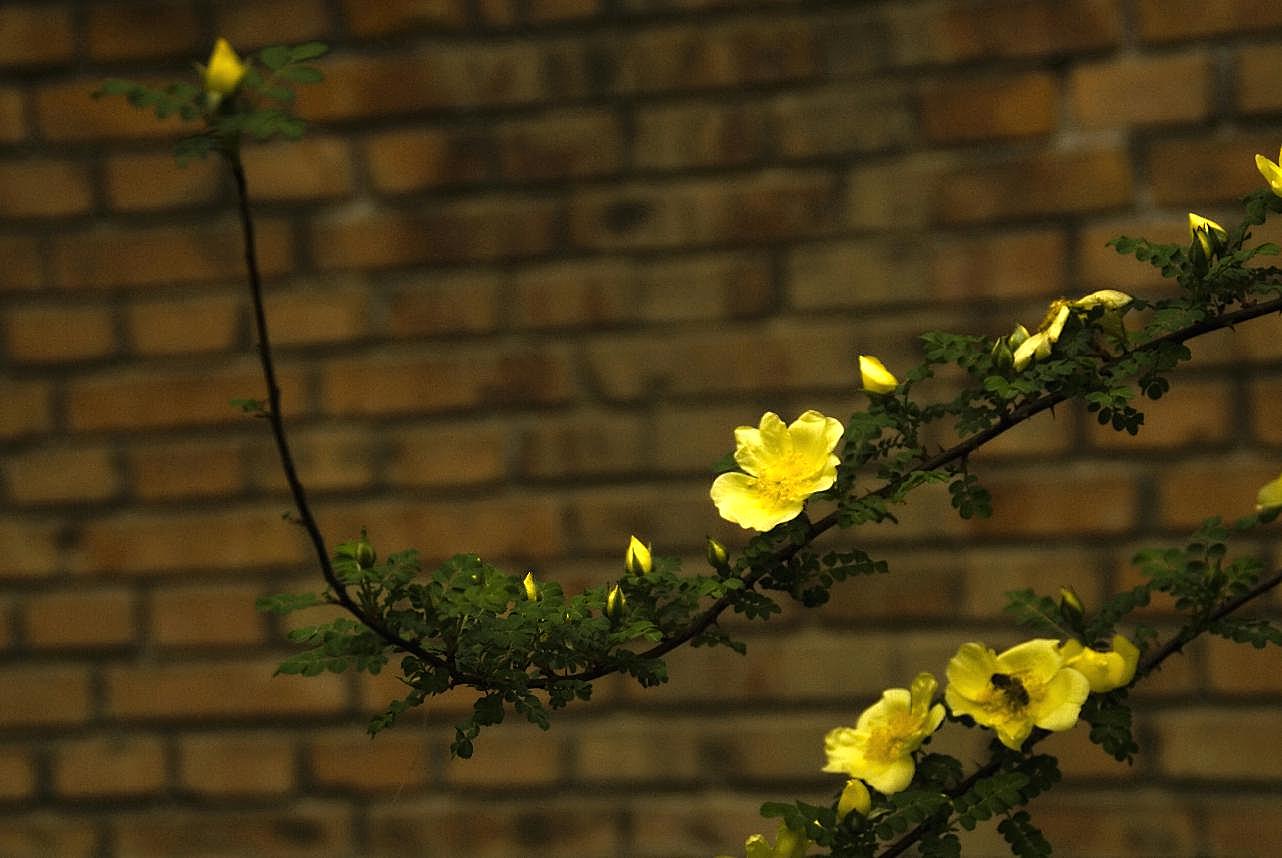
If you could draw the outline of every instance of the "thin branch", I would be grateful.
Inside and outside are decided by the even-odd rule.
[[[1209,625],[1233,613],[1247,604],[1282,584],[1282,571],[1277,571],[1268,578],[1259,582],[1249,590],[1223,603],[1213,611],[1199,627],[1182,629],[1163,645],[1145,656],[1138,666],[1130,687],[1158,668],[1166,659],[1179,652],[1190,642],[1206,632]],[[974,772],[946,793],[952,799],[965,793],[978,782],[996,773],[1002,767],[999,761],[993,760]],[[923,823],[910,831],[879,854],[878,858],[894,858],[920,840],[929,827]],[[1025,750],[1030,749],[1053,733],[1039,728],[1034,730],[1024,745]]]
[[[333,568],[324,539],[316,522],[294,463],[283,420],[280,391],[277,381],[265,313],[262,283],[257,258],[255,232],[249,204],[246,176],[238,152],[233,149],[224,152],[230,166],[236,185],[248,280],[252,296],[260,359],[268,395],[268,409],[266,416],[271,427],[283,471],[298,513],[298,522],[305,530],[313,547],[324,578],[340,605],[364,625],[390,645],[439,668],[445,666],[438,656],[428,652],[416,643],[399,637],[363,611],[350,596],[345,585]]]

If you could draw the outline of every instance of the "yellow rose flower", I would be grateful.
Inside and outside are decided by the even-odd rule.
[[[803,858],[810,844],[808,839],[803,832],[792,831],[782,820],[778,826],[775,845],[771,846],[762,834],[754,834],[745,841],[746,858]],[[729,858],[729,856],[719,856],[719,858]]]
[[[863,782],[857,779],[849,779],[839,798],[837,806],[837,815],[839,819],[843,819],[852,812],[856,812],[862,816],[866,816],[871,809],[871,796]]]
[[[945,701],[954,714],[971,716],[978,724],[994,729],[1001,743],[1017,751],[1035,727],[1053,731],[1066,731],[1076,723],[1082,705],[1090,693],[1090,682],[1081,672],[1064,666],[1057,640],[1035,639],[1018,645],[999,654],[979,643],[964,643],[948,665]]]
[[[1216,255],[1223,248],[1228,236],[1226,230],[1214,221],[1189,212],[1188,217],[1188,222],[1190,241],[1196,241],[1200,246],[1205,257],[1209,259]]]
[[[1258,492],[1256,510],[1260,512],[1282,506],[1282,474],[1277,478],[1263,486]]]
[[[1255,159],[1258,170],[1276,195],[1282,196],[1282,169],[1279,165],[1282,161],[1282,153],[1279,157],[1279,163],[1275,163],[1264,156],[1257,154]]]
[[[1059,647],[1064,666],[1082,673],[1088,680],[1091,693],[1102,693],[1128,685],[1134,677],[1139,659],[1139,649],[1123,635],[1113,635],[1111,651],[1102,651],[1087,647],[1077,640],[1069,640]]]
[[[944,705],[932,702],[938,683],[932,674],[923,672],[916,677],[910,689],[895,688],[884,691],[880,700],[861,713],[854,728],[838,727],[825,736],[826,772],[841,772],[860,779],[885,794],[903,791],[911,782],[916,769],[912,754],[938,729],[945,716]]]
[[[898,380],[884,365],[878,358],[868,355],[860,355],[858,359],[860,369],[862,386],[864,391],[875,394],[886,394],[894,392],[899,384]]]
[[[650,548],[642,543],[633,535],[630,539],[628,547],[625,553],[625,567],[628,572],[634,575],[643,575],[648,573],[652,570],[653,564]]]
[[[523,580],[523,585],[528,601],[537,601],[540,597],[540,591],[532,571],[529,571]]]
[[[722,473],[712,484],[710,496],[722,517],[745,528],[766,531],[799,515],[808,496],[831,487],[835,482],[839,459],[833,452],[844,431],[841,422],[809,409],[788,426],[773,412],[764,413],[757,428],[742,426],[735,429],[736,447],[734,457],[742,472]]]
[[[216,41],[210,56],[208,65],[203,69],[203,83],[207,92],[220,98],[229,95],[235,91],[248,69],[225,38],[220,37]]]

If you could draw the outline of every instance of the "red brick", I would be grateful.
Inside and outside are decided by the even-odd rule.
[[[964,595],[959,606],[966,616],[989,618],[1002,616],[1006,603],[1005,593],[1014,590],[1031,588],[1040,593],[1054,596],[1061,586],[1073,586],[1088,606],[1097,606],[1105,596],[1107,562],[1096,553],[1084,549],[1043,547],[1021,548],[972,548],[964,553],[965,578]]]
[[[969,223],[988,220],[1019,219],[1040,215],[1075,214],[1120,208],[1130,204],[1132,196],[1132,177],[1130,164],[1124,152],[1111,149],[1069,153],[1044,153],[1016,158],[987,167],[974,167],[954,173],[942,182],[938,213],[945,223]]]
[[[77,818],[56,816],[45,813],[29,813],[20,815],[13,814],[0,822],[0,853],[13,858],[46,858],[51,855],[60,858],[91,858],[98,853],[98,835],[94,822],[83,817]]]
[[[0,256],[6,260],[6,266],[0,281],[0,292],[21,289],[33,289],[42,285],[44,280],[43,270],[44,256],[40,242],[34,237],[14,235],[0,235]]]
[[[456,30],[464,28],[468,22],[467,4],[462,0],[389,0],[376,4],[365,3],[360,0],[343,0],[343,13],[347,26],[356,34],[363,37],[381,36],[412,29],[445,30]]]
[[[405,281],[398,281],[390,296],[388,331],[396,337],[415,337],[457,333],[481,333],[495,331],[500,319],[499,292],[502,281],[498,273],[488,271],[436,272],[417,276]]]
[[[1250,403],[1248,409],[1252,417],[1252,429],[1256,439],[1271,444],[1282,444],[1282,378],[1273,376],[1254,379],[1250,385]]]
[[[415,547],[421,550],[426,562],[440,561],[459,551],[474,552],[491,561],[509,560],[523,564],[561,555],[565,549],[565,536],[561,503],[546,497],[500,497],[481,501],[466,500],[423,502],[394,502],[326,506],[318,510],[324,532],[334,534],[336,540],[354,537],[366,526],[371,539],[383,554]]]
[[[321,396],[326,413],[338,415],[410,413],[422,413],[507,404],[549,404],[567,401],[573,392],[568,354],[561,350],[515,350],[471,352],[452,347],[443,353],[417,357],[396,357],[351,358],[332,361],[322,369]]]
[[[1059,86],[1055,77],[1045,72],[1027,72],[1015,76],[989,77],[967,80],[943,80],[924,86],[920,96],[921,123],[928,140],[944,143],[1048,135],[1059,125]]]
[[[1145,41],[1161,42],[1272,28],[1282,23],[1282,9],[1268,0],[1140,0],[1137,11],[1139,33]]]
[[[498,143],[492,132],[468,128],[454,129],[416,128],[383,132],[370,137],[365,144],[365,153],[374,187],[381,191],[394,194],[441,186],[477,183],[495,178],[498,174]]]
[[[677,170],[697,167],[742,165],[758,161],[764,156],[768,144],[766,111],[758,104],[724,104],[713,102],[644,105],[637,108],[634,147],[638,167],[660,170]]]
[[[480,787],[501,787],[508,789],[515,787],[548,786],[561,780],[562,737],[553,732],[544,732],[531,724],[514,721],[501,729],[489,730],[476,742],[476,754],[470,759],[453,758],[447,761],[444,768],[444,781],[455,788]]]
[[[918,135],[909,96],[892,85],[871,87],[861,84],[807,90],[802,93],[780,97],[771,106],[770,119],[778,139],[777,147],[784,158],[806,158],[885,150],[906,144]]]
[[[241,445],[235,442],[205,442],[190,440],[170,443],[149,443],[131,450],[128,455],[130,482],[136,495],[141,499],[154,500],[235,494],[242,486],[241,461]]]
[[[522,474],[533,479],[580,477],[641,472],[647,443],[647,435],[642,424],[632,415],[604,413],[576,413],[568,417],[559,419],[541,419],[522,432],[517,446],[516,461]]]
[[[0,798],[7,800],[25,799],[32,795],[36,788],[36,775],[32,755],[23,748],[0,748]],[[0,844],[4,843],[2,830],[0,830]]]
[[[111,498],[118,492],[119,478],[109,450],[102,447],[75,448],[35,449],[9,458],[4,467],[10,498],[19,504],[31,504],[75,502],[84,503]]]
[[[1259,650],[1248,644],[1239,643],[1216,636],[1208,635],[1196,645],[1201,651],[1205,665],[1206,684],[1209,690],[1219,693],[1253,695],[1282,693],[1282,677],[1276,669],[1277,654],[1269,649]]]
[[[375,434],[353,428],[318,426],[290,431],[290,444],[293,458],[300,478],[308,488],[323,491],[369,487],[374,481],[381,448]],[[264,426],[257,442],[249,451],[248,462],[252,486],[285,494],[287,488],[274,441]]]
[[[930,16],[928,41],[936,58],[945,61],[1060,55],[1114,46],[1122,39],[1122,16],[1118,0],[984,0],[967,6],[948,6],[942,13]]]
[[[59,526],[46,520],[35,520],[6,516],[0,518],[0,557],[4,558],[0,565],[0,578],[31,578],[48,576],[60,569],[60,541]]]
[[[207,54],[196,38],[201,28],[196,11],[191,5],[171,2],[143,2],[91,7],[88,19],[88,46],[90,55],[96,60],[114,60],[177,55],[191,55],[205,61]]]
[[[132,349],[142,355],[165,355],[227,351],[236,346],[242,310],[248,315],[249,296],[223,294],[199,295],[189,297],[172,296],[162,299],[140,299],[129,304],[126,309],[126,325]]]
[[[640,286],[635,266],[613,259],[559,262],[548,265],[525,269],[517,275],[514,286],[513,309],[516,323],[521,327],[550,328],[585,326],[599,326],[636,320]]]
[[[1094,415],[1088,415],[1085,422],[1089,427],[1089,441],[1102,448],[1125,451],[1188,447],[1203,453],[1207,448],[1227,442],[1236,427],[1234,389],[1226,379],[1202,381],[1181,379],[1176,377],[1169,393],[1156,401],[1140,396],[1132,403],[1145,414],[1145,422],[1137,436],[1099,425]]]
[[[270,340],[276,346],[308,345],[359,340],[365,336],[368,325],[369,303],[367,291],[357,283],[348,284],[342,281],[334,282],[308,283],[289,291],[273,290],[265,298]]]
[[[1182,529],[1196,527],[1206,516],[1219,515],[1229,520],[1253,512],[1257,490],[1277,475],[1278,468],[1275,462],[1256,458],[1224,457],[1216,461],[1183,459],[1178,468],[1165,469],[1159,474],[1157,507],[1162,523]]]
[[[350,195],[353,183],[351,154],[347,143],[334,137],[309,137],[299,141],[286,141],[247,146],[242,152],[251,200],[267,201],[296,201],[339,198]]]
[[[18,305],[10,307],[5,316],[5,332],[9,356],[18,363],[46,363],[76,361],[109,355],[115,350],[114,322],[109,308],[101,306],[44,305]]]
[[[178,757],[178,779],[182,788],[203,796],[230,797],[262,797],[281,796],[292,791],[295,785],[295,753],[290,740],[278,734],[237,734],[188,735],[181,740]]]
[[[1069,96],[1073,114],[1079,124],[1087,128],[1199,122],[1209,117],[1213,108],[1213,68],[1211,55],[1200,52],[1106,61],[1076,66],[1069,77]]]
[[[207,723],[213,718],[264,719],[288,715],[314,717],[339,713],[346,708],[346,685],[340,677],[333,675],[305,678],[294,676],[272,676],[277,660],[202,661],[198,669],[187,663],[129,665],[109,667],[105,673],[106,708],[111,717],[124,720],[180,720]]]
[[[90,718],[92,706],[89,671],[87,667],[56,663],[28,664],[20,666],[10,666],[0,670],[0,680],[7,692],[0,696],[0,724],[7,728],[82,724]]]
[[[665,402],[655,413],[652,429],[653,467],[665,473],[685,473],[694,476],[709,476],[711,464],[733,449],[734,444],[733,433],[734,427],[756,419],[742,406],[710,402],[681,405],[673,402]]]
[[[122,588],[96,589],[76,588],[32,595],[26,602],[26,636],[28,644],[34,648],[49,649],[123,646],[134,643],[136,632],[133,594]]]
[[[547,23],[582,19],[597,16],[600,11],[600,0],[530,0],[527,7],[527,19],[535,23]]]
[[[379,268],[431,263],[478,260],[492,260],[539,255],[553,250],[559,241],[559,205],[553,201],[518,198],[492,198],[444,204],[425,214],[413,215],[387,213],[328,219],[312,226],[312,240],[318,264],[325,269]]]
[[[170,806],[148,811],[127,812],[117,811],[110,816],[113,843],[118,854],[139,858],[169,858],[179,855],[195,858],[212,858],[238,854],[248,849],[250,854],[274,858],[342,858],[353,853],[353,824],[349,805],[312,800],[304,800],[268,810],[241,808],[222,810],[206,807],[190,809]]]
[[[158,119],[152,111],[135,108],[120,96],[106,96],[96,99],[90,96],[101,87],[102,77],[84,77],[65,82],[42,85],[36,92],[36,108],[37,124],[44,138],[60,142],[78,142],[105,139],[162,139],[171,140],[184,133],[190,133],[193,126],[184,123],[176,115],[164,120]],[[169,81],[141,80],[148,85],[162,85]]]
[[[240,50],[245,51],[268,45],[284,43],[297,43],[318,39],[324,41],[329,38],[333,30],[329,6],[324,0],[241,0],[234,4],[220,3],[215,10],[216,30]]]
[[[89,522],[83,528],[80,562],[81,571],[93,573],[162,574],[186,570],[219,570],[289,566],[303,561],[309,554],[301,529],[281,520],[279,508],[228,511],[161,513],[100,519]]]
[[[616,803],[580,797],[570,802],[549,801],[505,803],[486,799],[457,799],[445,802],[434,799],[416,802],[402,799],[374,807],[371,813],[371,858],[397,858],[409,854],[467,855],[471,858],[508,858],[516,842],[526,853],[571,855],[580,858],[609,858],[623,853]],[[501,729],[485,732],[478,743],[478,757],[490,736],[505,732]],[[548,734],[540,734],[539,739],[549,739]]]
[[[1212,851],[1207,854],[1240,856],[1244,858],[1266,858],[1273,847],[1267,845],[1282,842],[1282,818],[1274,812],[1275,800],[1272,795],[1228,794],[1223,796],[1207,795],[1198,805],[1206,828],[1205,841]]]
[[[53,767],[53,784],[56,792],[66,798],[90,798],[142,796],[162,791],[166,781],[165,749],[159,738],[142,736],[109,736],[105,737],[62,741],[57,745]]]
[[[448,486],[493,484],[501,481],[506,474],[508,453],[507,432],[503,424],[492,422],[468,422],[448,425],[434,425],[398,430],[388,439],[392,447],[387,466],[387,479],[391,484],[401,486]]]
[[[993,518],[971,520],[970,531],[979,534],[999,535],[1046,536],[1072,534],[1111,534],[1124,533],[1134,526],[1139,511],[1137,491],[1132,478],[1125,470],[1114,467],[1103,468],[1081,465],[1075,468],[1060,468],[1053,473],[1033,470],[986,479],[982,482],[992,495]]]
[[[815,172],[769,171],[744,180],[702,179],[674,183],[621,186],[580,192],[571,200],[570,235],[577,246],[592,249],[670,248],[728,242],[770,241],[831,232],[833,183],[829,175]]]
[[[946,239],[934,242],[930,259],[934,294],[945,300],[970,301],[977,298],[1016,299],[1031,297],[1055,297],[1067,291],[1069,248],[1065,232],[1054,229],[1033,229],[1016,231],[1004,231],[1000,234]]]
[[[773,840],[776,823],[761,818],[757,810],[761,801],[770,800],[777,790],[747,797],[737,790],[734,794],[710,793],[693,802],[688,795],[675,796],[662,794],[651,795],[647,801],[646,824],[635,828],[633,839],[639,854],[653,858],[682,854],[732,854],[740,850],[745,839],[754,834],[767,834]]]
[[[578,782],[616,784],[654,783],[668,787],[697,780],[703,774],[699,752],[698,724],[688,721],[671,722],[665,719],[641,718],[627,713],[594,719],[573,737],[576,750],[574,778]],[[665,754],[655,754],[656,748],[665,748]]]
[[[25,95],[23,90],[11,87],[0,87],[0,142],[12,143],[22,141],[29,133],[25,110]]]
[[[66,161],[42,159],[38,160],[7,161],[0,163],[0,216],[11,218],[35,217],[40,218],[73,215],[88,211],[92,203],[92,193],[87,169],[81,165]]]
[[[1044,461],[1068,454],[1077,443],[1077,427],[1084,421],[1077,408],[1070,406],[1058,409],[1054,412],[1044,412],[984,445],[982,452],[978,453],[986,462],[995,460],[1020,458]],[[1014,321],[1008,321],[1006,325],[1013,327]]]
[[[265,641],[264,617],[255,608],[255,599],[264,593],[261,585],[210,584],[204,585],[170,586],[154,592],[150,600],[151,643],[162,646],[199,648],[203,651],[221,646],[248,646]]]
[[[1245,45],[1239,50],[1236,70],[1237,94],[1236,104],[1244,113],[1264,113],[1282,110],[1282,96],[1275,87],[1270,85],[1282,71],[1282,44]]]
[[[1121,235],[1136,237],[1143,236],[1157,242],[1180,243],[1188,240],[1186,217],[1181,217],[1110,220],[1089,224],[1078,231],[1076,251],[1079,267],[1080,286],[1083,291],[1106,288],[1118,289],[1135,294],[1151,296],[1164,282],[1159,269],[1130,255],[1119,254],[1113,247],[1107,245],[1108,241]]]
[[[1033,821],[1053,844],[1073,847],[1071,854],[1085,856],[1160,855],[1172,858],[1193,858],[1198,854],[1194,804],[1180,800],[1165,792],[1128,785],[1124,789],[1107,792],[1082,791],[1066,796],[1066,789],[1056,789],[1052,795],[1034,801],[1029,808]]]
[[[903,228],[926,227],[932,216],[938,193],[957,161],[945,154],[933,152],[928,155],[915,154],[855,167],[846,176],[846,225],[853,228],[883,231],[892,226]]]
[[[68,417],[73,428],[85,430],[109,429],[153,428],[244,423],[251,419],[230,403],[233,398],[265,397],[264,383],[258,370],[241,363],[242,368],[144,372],[129,371],[82,378],[71,385],[68,397]],[[302,398],[302,380],[295,373],[277,371],[285,407],[294,414]]]
[[[55,238],[53,266],[55,284],[65,288],[89,288],[167,285],[230,278],[244,280],[245,264],[239,224],[229,222],[215,225],[96,229],[85,232],[63,232]],[[261,274],[267,278],[288,271],[292,265],[293,250],[288,225],[280,221],[259,220],[256,225],[258,260]]]
[[[306,752],[307,767],[316,785],[361,793],[389,792],[398,794],[405,790],[413,790],[427,785],[433,762],[423,737],[413,730],[385,732],[372,739],[349,730],[311,736]]]
[[[71,8],[63,6],[50,6],[46,4],[18,3],[7,4],[0,11],[0,67],[58,63],[70,59],[76,49]]]
[[[1150,716],[1159,742],[1158,759],[1161,772],[1169,776],[1219,780],[1275,781],[1282,773],[1282,749],[1269,742],[1261,742],[1260,738],[1277,732],[1282,719],[1277,707],[1250,707],[1240,705],[1230,708],[1186,708],[1176,711],[1166,711]]]
[[[598,110],[576,110],[552,113],[535,119],[505,123],[497,132],[498,158],[501,176],[520,181],[586,177],[616,173],[622,165],[623,141],[618,119],[609,112]]]
[[[804,310],[881,306],[905,302],[920,303],[929,296],[928,259],[916,251],[918,239],[895,240],[879,237],[871,239],[853,239],[833,243],[802,245],[789,254],[787,263],[788,299],[793,308]]]
[[[1265,185],[1254,163],[1254,154],[1262,153],[1272,158],[1278,144],[1276,135],[1257,134],[1248,136],[1238,135],[1228,138],[1195,138],[1155,141],[1149,148],[1148,159],[1151,185],[1155,203],[1159,205],[1187,206],[1236,200],[1242,195]]]
[[[108,201],[112,208],[121,211],[150,211],[175,208],[189,208],[205,206],[217,198],[226,182],[224,165],[216,157],[193,161],[181,167],[171,153],[157,154],[126,154],[112,156],[106,160],[104,179]]]

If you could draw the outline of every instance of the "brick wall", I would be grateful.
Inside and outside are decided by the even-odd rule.
[[[648,692],[611,680],[544,734],[517,723],[487,733],[471,762],[448,759],[451,720],[471,701],[454,693],[373,743],[362,736],[363,719],[397,688],[391,677],[271,678],[286,627],[252,612],[255,595],[316,585],[263,424],[231,410],[228,398],[260,395],[229,183],[213,163],[174,168],[165,147],[175,128],[88,93],[107,75],[159,77],[180,73],[222,33],[246,51],[274,41],[324,39],[336,47],[301,110],[316,123],[306,143],[247,151],[285,398],[302,470],[333,542],[366,524],[382,548],[419,546],[430,559],[467,549],[575,586],[616,575],[629,532],[697,562],[705,533],[738,540],[707,502],[708,466],[761,411],[859,408],[854,355],[870,351],[904,367],[925,328],[999,333],[1039,318],[1046,299],[1103,287],[1145,292],[1154,277],[1102,245],[1119,231],[1181,241],[1186,209],[1230,219],[1235,197],[1259,184],[1251,156],[1282,144],[1282,5],[1239,0],[808,0],[267,0],[161,4],[16,0],[0,5],[0,856],[47,858],[513,856],[703,856],[736,850],[765,798],[826,799],[836,783],[819,772],[822,734],[922,667],[939,671],[959,641],[1014,637],[998,610],[1004,589],[1072,583],[1089,600],[1134,578],[1126,560],[1137,546],[1178,536],[1206,514],[1246,512],[1282,449],[1282,325],[1270,318],[1196,344],[1198,358],[1134,439],[1103,431],[1072,407],[1043,416],[978,457],[997,506],[992,521],[958,522],[942,494],[921,493],[898,526],[860,534],[896,574],[842,588],[829,607],[743,628],[750,655],[688,650],[671,658],[672,683]],[[1033,814],[1067,855],[1271,856],[1282,835],[1276,804],[1282,796],[1282,677],[1276,653],[1202,642],[1143,689],[1138,765],[1119,769],[1078,732],[1056,738],[1069,781]],[[1002,854],[997,835],[977,832],[976,854]]]

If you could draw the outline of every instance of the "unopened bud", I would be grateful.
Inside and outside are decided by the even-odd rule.
[[[871,796],[866,786],[860,779],[849,779],[838,800],[837,811],[838,819],[843,819],[852,812],[855,812],[865,817],[871,809]]]
[[[634,534],[630,540],[625,556],[625,568],[628,573],[639,576],[647,574],[652,570],[653,564],[650,548],[641,543]]]
[[[708,563],[715,569],[719,571],[725,570],[729,568],[728,552],[724,545],[714,538],[708,537],[706,547],[706,555]]]
[[[1059,589],[1060,596],[1059,609],[1065,620],[1075,627],[1081,623],[1085,614],[1084,604],[1079,596],[1071,586],[1064,586]]]
[[[535,579],[534,573],[531,571],[523,578],[523,585],[527,599],[530,601],[537,601],[541,596],[540,589]]]
[[[372,568],[377,560],[377,554],[371,543],[367,539],[365,531],[362,530],[361,536],[357,542],[355,547],[353,556],[358,568],[364,570]]]
[[[626,608],[626,598],[618,584],[614,584],[608,592],[606,603],[606,617],[613,622],[619,620],[622,616]]]

